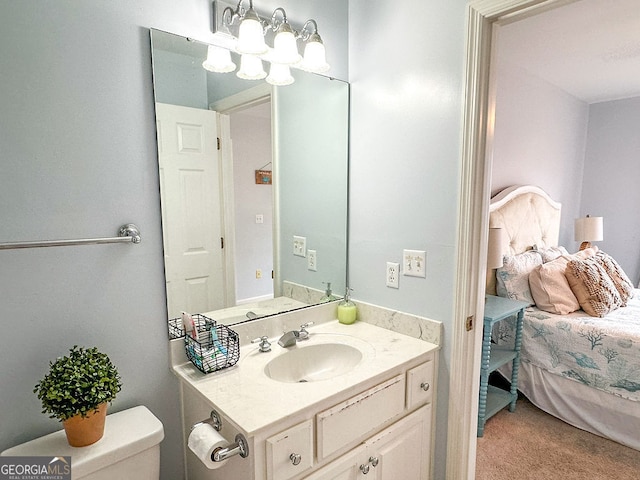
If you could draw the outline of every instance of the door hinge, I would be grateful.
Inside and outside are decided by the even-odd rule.
[[[221,140],[218,136],[217,139],[217,150],[221,150]]]
[[[466,317],[466,324],[465,322],[466,331],[470,331],[473,330],[474,326],[474,315],[473,315]]]
[[[222,236],[220,239],[221,249],[224,249],[224,239]]]

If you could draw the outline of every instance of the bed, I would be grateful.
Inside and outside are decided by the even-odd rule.
[[[535,303],[525,311],[518,388],[531,402],[543,410],[576,427],[640,450],[640,291],[631,286],[626,305],[615,308],[603,317],[589,315],[582,309],[569,313],[548,312],[549,307],[540,302],[546,310],[537,307]],[[505,274],[513,258],[549,257],[542,260],[553,261],[553,254],[563,255],[568,252],[558,245],[561,205],[553,200],[540,188],[533,186],[513,186],[492,197],[490,208],[490,227],[502,228],[508,246],[505,252],[505,267],[489,272],[486,292],[520,299],[527,287],[521,277],[519,285]],[[515,319],[502,322],[493,330],[493,340],[499,344],[508,344],[514,340]],[[506,378],[511,378],[508,366],[498,371]],[[592,255],[585,251],[577,255]],[[542,266],[533,271],[545,271]],[[535,282],[531,275],[531,289]]]

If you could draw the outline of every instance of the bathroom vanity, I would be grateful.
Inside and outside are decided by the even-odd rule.
[[[309,309],[263,320],[234,327],[241,337],[241,357],[234,367],[206,375],[197,370],[181,353],[181,340],[172,340],[173,370],[180,380],[182,404],[187,480],[222,479],[291,480],[302,479],[350,479],[363,478],[418,480],[431,478],[433,422],[438,352],[437,345],[362,322],[346,326],[336,321],[319,318],[329,312],[334,319],[335,306],[327,305],[316,308],[307,339],[287,348],[278,345],[278,339],[284,331],[294,330],[311,317]],[[192,425],[209,418],[212,410],[216,411],[222,422],[220,433],[232,443],[239,432],[246,438],[249,454],[245,459],[238,455],[228,458],[218,469],[208,469],[186,446]],[[263,335],[268,337],[272,350],[263,353],[252,339]]]

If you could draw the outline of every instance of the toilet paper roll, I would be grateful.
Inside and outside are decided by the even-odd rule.
[[[226,447],[230,444],[219,432],[215,430],[213,426],[207,423],[201,423],[192,430],[188,438],[188,446],[193,453],[210,469],[217,469],[224,465],[229,459],[219,462],[214,462],[211,457],[214,450],[221,447]]]

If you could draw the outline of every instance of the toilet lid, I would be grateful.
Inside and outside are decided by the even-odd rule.
[[[68,444],[64,430],[58,431],[11,448],[2,452],[1,456],[72,456],[72,469],[74,477],[82,477],[132,456],[159,444],[164,438],[163,424],[144,406],[138,406],[106,416],[104,437],[97,442],[87,447],[72,447]]]

